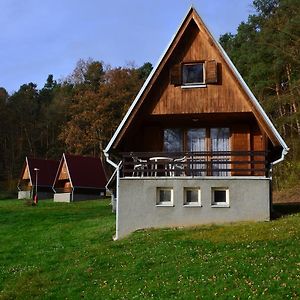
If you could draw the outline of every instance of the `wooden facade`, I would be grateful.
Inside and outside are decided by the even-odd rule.
[[[131,107],[128,115],[123,121],[109,146],[115,153],[144,152],[165,152],[164,145],[164,133],[166,129],[171,128],[181,130],[182,153],[191,151],[187,146],[187,131],[194,129],[202,129],[206,131],[205,144],[200,151],[213,151],[210,133],[214,128],[226,128],[229,132],[229,141],[227,146],[231,152],[246,152],[242,157],[231,156],[231,160],[236,166],[230,174],[240,176],[263,176],[267,174],[262,169],[269,168],[272,162],[280,158],[285,145],[253,95],[242,80],[225,53],[211,35],[195,10],[191,9],[188,14],[159,64]],[[184,84],[184,66],[194,66],[191,75],[200,74],[195,84]],[[264,158],[260,157],[259,152],[265,152]]]

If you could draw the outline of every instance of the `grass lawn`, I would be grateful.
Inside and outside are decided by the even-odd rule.
[[[140,231],[121,241],[113,242],[115,216],[111,212],[108,201],[91,201],[67,204],[40,201],[38,207],[26,206],[24,201],[16,200],[0,201],[0,299],[181,299],[300,299],[300,214],[296,213],[271,222],[253,223],[244,223],[222,226],[205,226],[188,229],[169,229]]]

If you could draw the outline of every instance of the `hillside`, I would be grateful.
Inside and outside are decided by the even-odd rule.
[[[299,299],[300,274],[300,214],[289,215],[270,222],[233,224],[224,226],[205,226],[187,229],[168,229],[140,231],[121,241],[113,242],[111,238],[114,232],[115,217],[112,213],[107,201],[93,201],[69,204],[55,203],[48,201],[40,202],[38,207],[27,206],[23,201],[7,200],[0,202],[0,299],[166,299],[212,299],[216,297],[223,299],[251,299],[255,298],[274,299]]]

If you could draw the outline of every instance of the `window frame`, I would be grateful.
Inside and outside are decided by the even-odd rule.
[[[181,87],[184,88],[204,87],[206,87],[206,78],[205,65],[205,61],[195,61],[191,62],[183,62],[181,65]],[[184,82],[184,77],[183,72],[184,74],[184,67],[189,66],[193,66],[195,65],[202,65],[202,75],[203,81],[201,82],[187,82],[189,83]]]
[[[200,187],[184,187],[184,193],[183,200],[184,198],[183,206],[186,207],[202,207],[201,198],[201,191]],[[198,202],[188,202],[187,199],[187,191],[197,191]]]
[[[227,187],[212,187],[211,190],[211,207],[222,207],[226,208],[230,207],[230,197],[229,188]],[[225,193],[226,201],[224,202],[219,202],[215,201],[215,191],[225,191],[226,195]]]
[[[174,207],[174,191],[173,187],[157,187],[156,190],[156,206],[159,207]],[[161,201],[160,196],[160,191],[170,191],[171,193],[171,201]]]

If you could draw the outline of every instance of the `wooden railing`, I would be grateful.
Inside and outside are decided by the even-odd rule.
[[[267,159],[267,152],[263,151],[223,151],[215,152],[206,151],[202,152],[132,152],[122,153],[123,160],[121,177],[139,177],[178,176],[268,176],[269,166]]]

